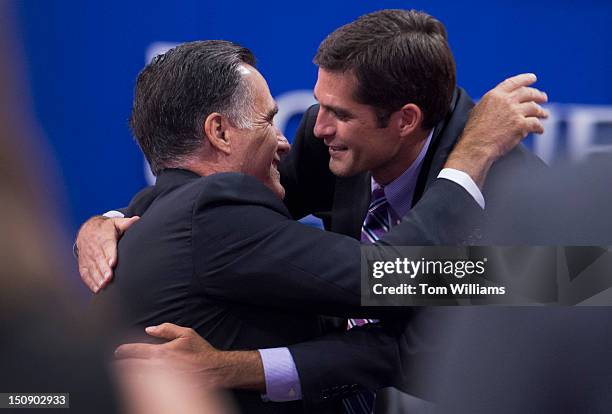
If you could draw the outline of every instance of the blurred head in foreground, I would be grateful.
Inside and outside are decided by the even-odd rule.
[[[0,391],[5,392],[28,393],[69,393],[70,410],[80,413],[108,413],[117,411],[116,399],[102,346],[105,339],[100,336],[105,320],[86,317],[85,304],[79,301],[80,293],[67,288],[70,277],[78,278],[66,269],[72,262],[68,241],[63,234],[49,188],[55,188],[52,168],[41,148],[37,126],[28,109],[28,91],[19,75],[24,73],[17,43],[12,35],[13,19],[6,7],[8,3],[0,2],[0,54],[11,57],[0,61],[0,198],[0,262],[0,328],[4,334],[0,336]],[[224,408],[200,388],[192,387],[196,382],[184,375],[175,367],[164,367],[163,371],[119,370],[119,383],[125,413],[224,412]],[[135,375],[140,379],[136,383],[132,381]]]

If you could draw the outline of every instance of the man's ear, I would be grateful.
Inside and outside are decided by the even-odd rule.
[[[423,118],[423,114],[420,108],[416,104],[410,103],[405,105],[398,111],[399,115],[396,122],[401,136],[407,136],[411,134],[416,130],[422,125]]]
[[[205,135],[212,146],[218,150],[228,155],[231,153],[231,149],[229,133],[230,124],[226,117],[216,112],[207,116],[203,126]]]

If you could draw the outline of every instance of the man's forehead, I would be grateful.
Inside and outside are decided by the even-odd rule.
[[[342,72],[328,71],[324,69],[319,69],[317,80],[315,86],[315,94],[319,97],[318,95],[326,95],[333,97],[342,98],[346,100],[352,100],[352,95],[357,85],[357,80],[355,76],[352,72]]]
[[[331,82],[334,84],[341,84],[346,87],[346,86],[350,86],[354,87],[358,84],[357,76],[353,70],[347,70],[343,71],[337,70],[330,70],[319,68],[318,73],[318,81],[322,81],[320,80]]]
[[[373,109],[368,105],[364,104],[356,100],[355,93],[357,86],[357,79],[352,71],[338,72],[330,71],[320,68],[314,90],[314,98],[323,106],[350,111],[355,111],[368,110]]]
[[[267,82],[261,73],[255,68],[247,64],[242,64],[238,66],[238,70],[241,76],[246,82],[249,86],[254,92],[261,93],[268,90]]]
[[[266,80],[260,72],[255,68],[247,64],[242,64],[238,69],[241,75],[246,79],[249,84],[249,86],[254,94],[255,106],[255,110],[262,113],[266,118],[270,114],[274,114],[278,111],[276,103],[270,93],[268,85]]]

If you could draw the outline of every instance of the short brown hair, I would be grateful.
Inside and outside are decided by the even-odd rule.
[[[356,20],[335,30],[321,43],[313,62],[322,69],[338,72],[354,72],[358,81],[355,99],[359,102],[375,107],[380,127],[386,126],[390,115],[407,103],[413,103],[420,107],[424,114],[423,127],[427,129],[434,127],[448,112],[456,82],[455,63],[447,41],[446,29],[440,21],[423,12],[412,10],[382,10],[361,16]]]

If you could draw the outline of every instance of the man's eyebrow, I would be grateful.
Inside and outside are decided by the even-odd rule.
[[[351,112],[345,109],[336,106],[323,104],[319,102],[318,97],[317,99],[316,93],[313,93],[313,96],[316,101],[320,103],[318,104],[325,109],[332,112],[333,113],[337,116],[348,117],[346,118],[351,118],[353,117]]]
[[[352,113],[349,111],[340,107],[329,105],[320,104],[320,106],[327,110],[332,112],[333,113],[337,116],[344,117],[352,117]]]

